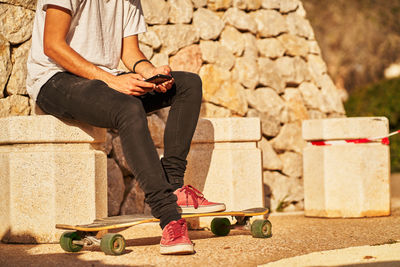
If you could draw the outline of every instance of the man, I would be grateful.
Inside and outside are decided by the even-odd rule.
[[[138,34],[145,32],[146,27],[141,7],[140,0],[39,0],[33,30],[32,45],[28,61],[27,91],[42,110],[57,117],[79,120],[98,127],[118,129],[126,159],[145,194],[146,201],[151,208],[153,216],[160,219],[160,225],[163,231],[160,247],[161,254],[179,254],[194,253],[193,245],[188,236],[186,223],[178,211],[189,212],[220,211],[225,209],[225,204],[208,202],[200,192],[190,186],[183,186],[183,178],[186,167],[186,159],[199,114],[202,95],[201,80],[197,74],[185,72],[172,72],[169,66],[154,67],[145,57],[138,47]],[[164,134],[164,156],[160,162],[147,125],[146,113],[162,108],[167,106],[171,106]],[[143,80],[158,74],[170,75],[174,78],[158,85]],[[120,59],[133,72],[124,74],[116,69]]]

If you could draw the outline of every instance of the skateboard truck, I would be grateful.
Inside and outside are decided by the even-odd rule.
[[[81,240],[74,240],[73,239],[72,244],[83,246],[91,246],[95,245],[96,246],[100,246],[101,242],[101,240],[94,236],[86,236]]]

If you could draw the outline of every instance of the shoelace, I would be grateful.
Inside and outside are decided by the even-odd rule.
[[[183,220],[180,220],[178,221],[169,227],[168,226],[167,232],[168,230],[168,239],[170,239],[172,241],[180,237],[185,235],[186,229],[186,225]]]
[[[198,208],[199,202],[199,198],[201,201],[204,200],[204,196],[201,192],[190,185],[187,185],[178,190],[180,190],[182,192],[183,190],[186,196],[186,203],[188,203],[189,196],[192,198],[194,207],[195,209]]]

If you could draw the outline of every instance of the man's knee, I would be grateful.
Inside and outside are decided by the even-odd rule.
[[[177,87],[184,91],[185,93],[189,93],[192,97],[200,100],[201,102],[202,94],[202,81],[199,75],[195,73],[189,72],[175,72],[174,75],[173,75],[176,81],[177,85]]]

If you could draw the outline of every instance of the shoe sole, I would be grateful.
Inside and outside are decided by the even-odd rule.
[[[221,212],[226,210],[226,206],[223,204],[215,204],[217,205],[200,206],[197,208],[195,208],[192,206],[187,207],[181,206],[178,208],[178,212],[183,213],[206,213],[217,212]]]
[[[192,244],[180,244],[176,245],[166,246],[160,245],[160,253],[163,255],[179,255],[192,254],[194,253],[194,249]]]

